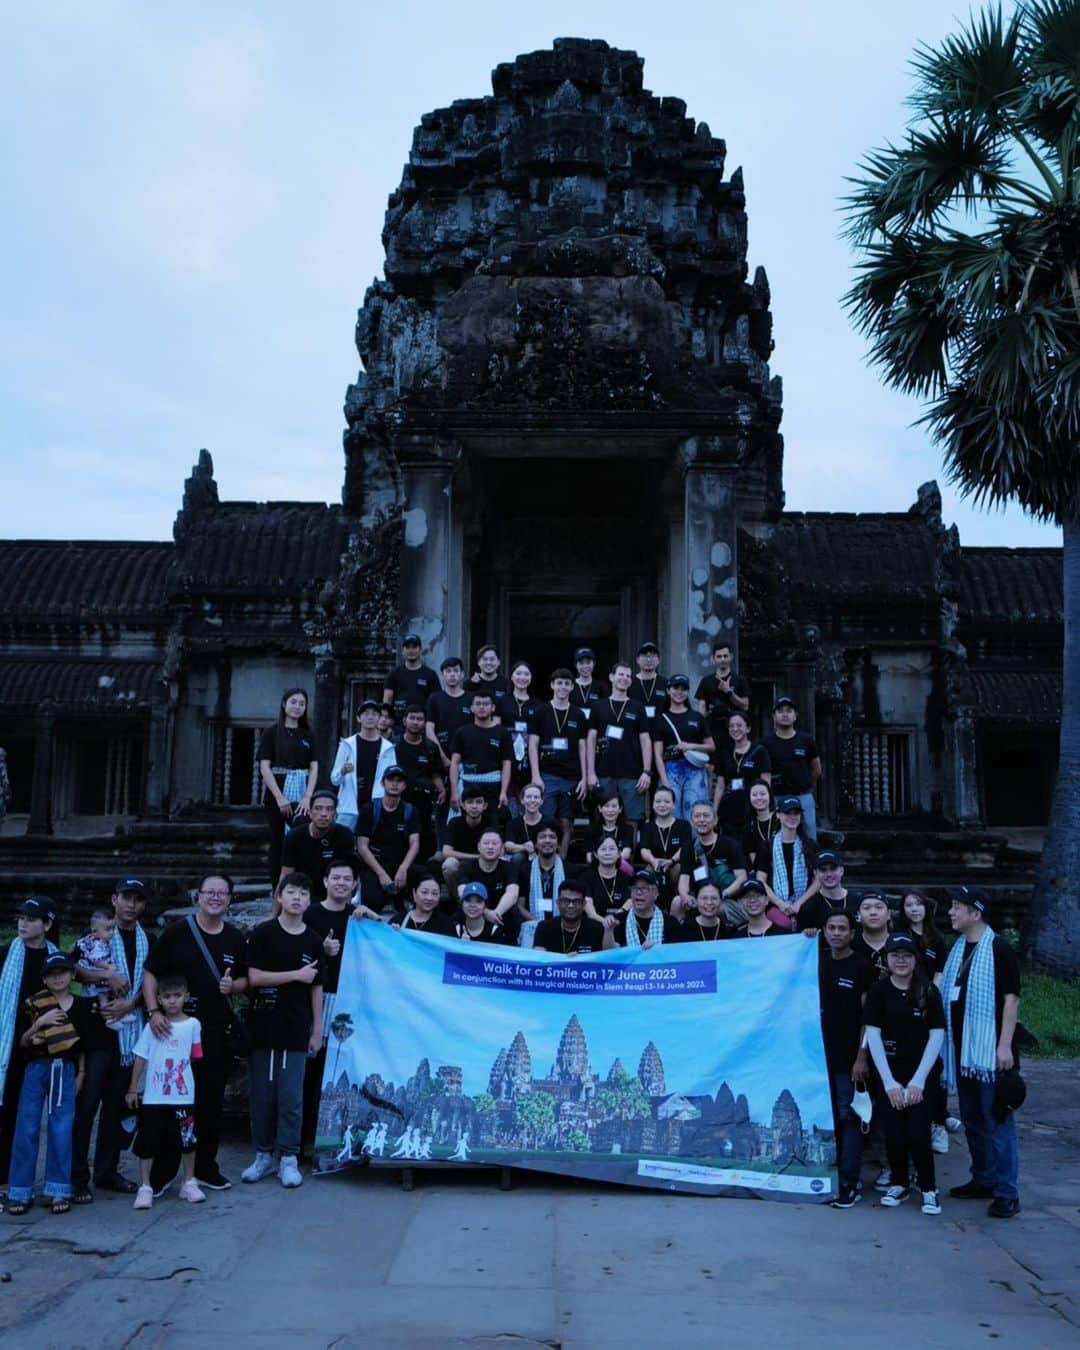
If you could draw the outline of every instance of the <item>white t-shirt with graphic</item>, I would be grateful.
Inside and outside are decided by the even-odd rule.
[[[202,1058],[201,1025],[197,1018],[189,1017],[182,1021],[170,1024],[168,1036],[161,1038],[155,1037],[148,1024],[144,1027],[134,1048],[134,1055],[147,1061],[142,1100],[145,1105],[187,1106],[195,1103],[195,1089],[191,1062]]]

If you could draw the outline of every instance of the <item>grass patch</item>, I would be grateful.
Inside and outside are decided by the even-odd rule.
[[[1024,1027],[1037,1039],[1039,1048],[1027,1051],[1033,1057],[1057,1059],[1080,1058],[1080,983],[1025,970],[1022,977],[1022,992],[1020,1006],[1020,1019]]]

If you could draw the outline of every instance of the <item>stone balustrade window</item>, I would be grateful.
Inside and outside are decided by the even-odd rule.
[[[219,723],[214,726],[214,749],[211,800],[214,804],[245,807],[259,805],[261,791],[257,751],[260,728],[256,724],[233,723]]]
[[[915,805],[912,765],[913,738],[911,731],[881,728],[856,730],[854,740],[854,771],[853,794],[855,809],[859,815],[896,816],[910,813]]]

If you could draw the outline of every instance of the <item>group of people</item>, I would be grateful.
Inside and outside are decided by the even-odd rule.
[[[237,1053],[247,1054],[254,1158],[241,1179],[253,1183],[276,1172],[284,1187],[300,1186],[302,1153],[312,1146],[343,945],[349,919],[377,921],[465,942],[521,945],[569,957],[612,948],[804,934],[819,945],[822,1029],[834,1108],[841,1209],[858,1202],[866,1101],[883,1134],[888,1161],[877,1181],[884,1206],[900,1205],[915,1182],[926,1214],[940,1213],[933,1153],[948,1147],[946,1084],[956,1091],[972,1157],[972,1179],[952,1195],[988,1198],[993,1216],[1019,1211],[1013,1110],[1019,1088],[1013,1044],[1020,990],[1016,956],[986,923],[987,896],[961,888],[948,913],[958,939],[947,953],[929,897],[911,891],[894,910],[885,895],[846,888],[842,857],[817,845],[813,789],[822,767],[812,738],[797,729],[793,701],[776,699],[772,734],[756,745],[749,737],[749,688],[722,642],[691,706],[689,678],[659,674],[656,644],[642,644],[636,667],[616,660],[608,687],[593,679],[593,653],[579,648],[575,668],[552,672],[550,701],[533,699],[529,665],[517,663],[504,683],[495,649],[483,647],[468,685],[461,661],[443,662],[442,681],[421,661],[419,637],[409,633],[382,697],[360,705],[358,733],[343,739],[323,784],[303,689],[288,689],[258,751],[271,837],[273,915],[246,937],[226,920],[234,883],[221,873],[200,880],[194,913],[151,941],[141,922],[147,888],[126,878],[68,953],[59,948],[59,916],[47,898],[31,897],[19,908],[17,933],[0,966],[0,1172],[8,1213],[24,1213],[32,1200],[42,1110],[48,1134],[44,1192],[58,1214],[106,1189],[133,1194],[136,1208],[148,1208],[180,1177],[180,1198],[195,1204],[230,1184],[217,1159],[226,1083]],[[119,1156],[131,1128],[138,1181],[120,1172]],[[584,837],[570,845],[576,816],[592,808]]]

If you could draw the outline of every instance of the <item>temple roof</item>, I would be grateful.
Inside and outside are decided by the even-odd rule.
[[[1063,695],[1063,682],[1060,673],[1032,668],[1021,671],[972,670],[971,678],[976,696],[977,717],[987,721],[1028,724],[1033,722],[1057,724],[1060,719]]]
[[[816,592],[820,604],[831,605],[838,597],[875,603],[902,598],[913,599],[924,605],[934,605],[938,538],[921,515],[910,513],[807,513],[785,513],[771,534],[770,543],[781,562],[785,586],[797,594]]]
[[[148,706],[155,683],[162,678],[160,664],[148,662],[96,660],[84,660],[65,655],[41,660],[10,658],[0,659],[0,705],[9,713],[24,708],[31,712],[43,703],[50,702],[65,708],[103,712],[122,712]]]
[[[0,615],[41,620],[60,618],[76,621],[99,618],[137,619],[161,614],[165,604],[166,575],[175,553],[173,544],[165,542],[141,542],[0,540]]]
[[[1011,625],[1018,621],[1059,625],[1063,622],[1062,551],[1055,548],[964,547],[961,552],[960,579],[961,622],[982,625]]]

